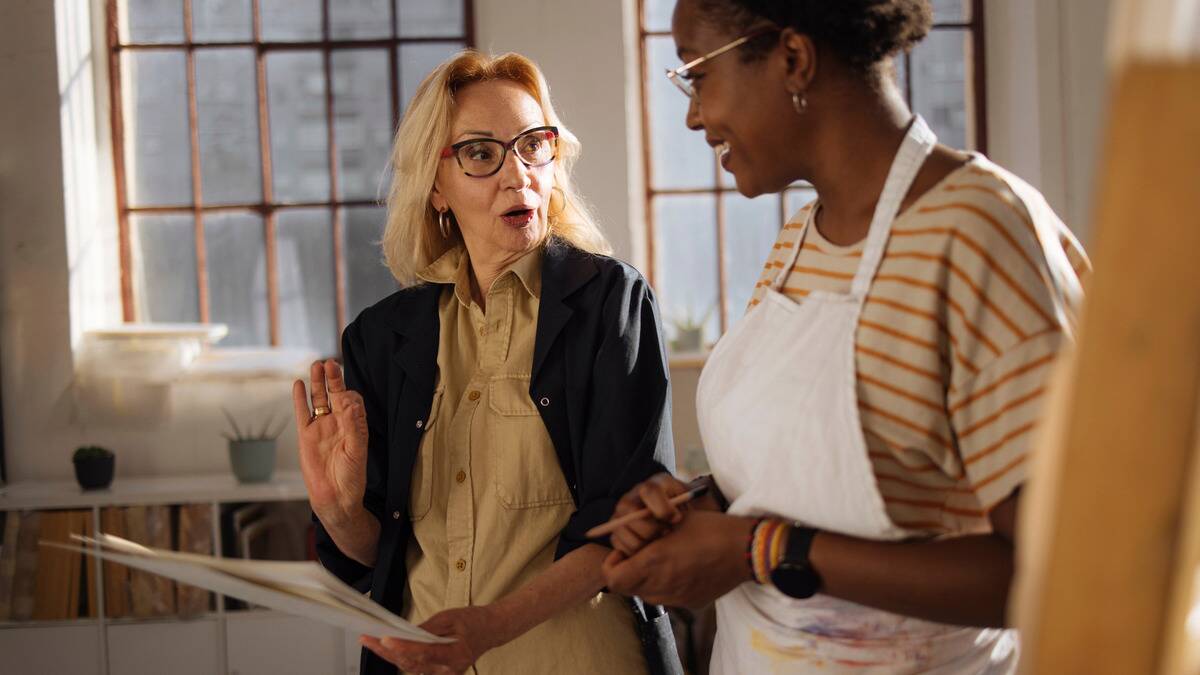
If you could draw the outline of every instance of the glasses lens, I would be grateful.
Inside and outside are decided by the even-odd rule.
[[[503,153],[503,147],[498,141],[482,140],[459,147],[457,154],[458,159],[462,167],[467,174],[473,176],[484,176],[494,172],[502,161]]]
[[[514,150],[524,163],[531,166],[541,166],[547,164],[555,158],[556,150],[556,136],[554,132],[549,130],[534,130],[519,137],[514,144]]]
[[[690,82],[685,79],[685,75],[676,71],[668,70],[668,78],[682,93],[690,98],[693,98],[693,91]],[[687,71],[683,71],[685,74]]]

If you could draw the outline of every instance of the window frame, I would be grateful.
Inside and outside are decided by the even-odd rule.
[[[459,35],[401,36],[396,0],[389,0],[390,36],[370,39],[331,39],[330,0],[321,0],[321,39],[286,41],[264,40],[261,0],[250,0],[252,36],[249,40],[206,42],[193,40],[193,0],[182,0],[183,42],[122,42],[120,30],[120,0],[104,0],[106,41],[109,75],[109,106],[117,216],[122,317],[127,324],[138,320],[134,285],[130,217],[137,214],[191,214],[193,219],[199,322],[208,323],[211,317],[204,221],[206,215],[223,212],[252,212],[262,217],[268,313],[269,346],[280,347],[279,274],[277,256],[277,218],[279,211],[309,208],[327,209],[330,213],[334,274],[335,314],[337,335],[347,323],[346,264],[342,242],[345,228],[344,215],[347,208],[381,206],[377,199],[340,199],[339,168],[332,61],[334,53],[362,49],[386,49],[388,53],[389,96],[393,134],[400,121],[400,75],[399,48],[402,44],[455,43],[469,49],[475,46],[474,0],[460,0],[463,5],[463,30]],[[191,204],[134,207],[130,205],[125,153],[126,130],[124,104],[122,53],[138,51],[164,51],[185,53],[187,113],[191,178]],[[261,196],[257,202],[204,205],[200,154],[195,54],[199,49],[253,49]],[[320,51],[324,84],[324,107],[330,192],[326,201],[278,202],[274,194],[266,57],[269,52],[298,51]]]
[[[658,288],[657,267],[657,236],[654,214],[655,199],[660,196],[689,195],[712,195],[714,199],[717,260],[717,300],[719,335],[723,335],[732,323],[727,288],[728,257],[725,244],[726,226],[724,196],[737,191],[735,186],[726,184],[718,159],[713,159],[714,187],[688,188],[657,188],[654,184],[650,102],[649,97],[650,78],[663,75],[649,72],[648,38],[670,36],[670,31],[647,29],[646,0],[636,0],[638,35],[639,81],[644,187],[644,214],[646,245],[646,276],[653,287]],[[974,149],[985,154],[987,150],[986,70],[983,0],[969,0],[970,21],[938,22],[933,24],[930,31],[965,31],[967,39],[966,53],[971,61],[966,79],[968,115],[968,136]],[[779,193],[779,228],[783,227],[789,217],[788,194],[812,189],[804,184],[796,184]],[[907,105],[912,106],[912,58],[909,52],[903,55],[905,73],[904,94]],[[701,354],[670,355],[672,363],[685,365],[702,363],[707,349],[702,346]]]

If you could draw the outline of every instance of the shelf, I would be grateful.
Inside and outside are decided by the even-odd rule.
[[[19,628],[69,627],[83,627],[90,626],[95,627],[99,625],[99,620],[94,618],[78,618],[76,619],[48,620],[12,621],[0,621],[0,630]]]
[[[277,472],[270,482],[255,484],[240,484],[232,474],[169,476],[117,479],[110,488],[103,490],[82,491],[74,481],[29,481],[7,485],[0,493],[0,511],[46,509],[215,502],[220,503],[251,501],[282,501],[307,500],[307,494],[300,471]]]

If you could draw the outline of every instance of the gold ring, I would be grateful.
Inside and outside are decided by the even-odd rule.
[[[331,414],[333,412],[329,406],[316,406],[313,411],[312,416],[313,419],[320,416],[325,415]]]

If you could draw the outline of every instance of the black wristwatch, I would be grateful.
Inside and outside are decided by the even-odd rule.
[[[783,556],[777,567],[771,572],[770,579],[774,586],[790,597],[802,599],[811,597],[819,591],[822,582],[819,575],[810,563],[809,554],[813,540],[818,531],[814,528],[797,525],[793,525],[788,533],[787,542]]]

